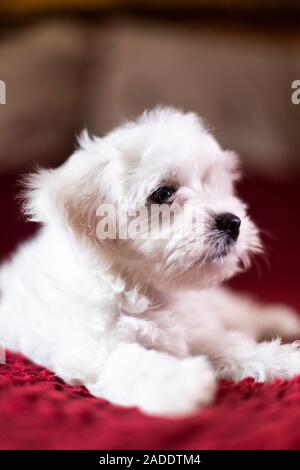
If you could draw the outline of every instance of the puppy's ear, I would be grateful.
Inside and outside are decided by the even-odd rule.
[[[233,180],[236,181],[240,180],[242,176],[242,170],[240,160],[238,154],[232,151],[228,150],[224,150],[223,152],[223,156],[225,160],[226,164],[226,166],[231,173],[232,177]]]
[[[113,203],[116,198],[119,189],[117,184],[118,166],[118,151],[104,139],[95,138],[91,139],[85,132],[79,140],[80,148],[59,168],[52,170],[40,170],[28,177],[25,183],[26,187],[25,200],[25,212],[29,219],[47,225],[56,223],[73,229],[78,233],[89,235],[95,230],[97,206],[104,202]]]

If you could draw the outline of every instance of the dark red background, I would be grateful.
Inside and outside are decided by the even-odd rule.
[[[0,448],[5,449],[177,449],[300,449],[300,376],[288,381],[277,381],[272,384],[256,384],[249,378],[238,384],[224,382],[220,384],[215,404],[184,419],[171,419],[151,418],[134,409],[124,409],[92,397],[83,388],[67,386],[50,372],[32,364],[21,356],[8,353],[7,364],[0,366]],[[286,302],[300,309],[300,295],[299,274],[300,252],[298,245],[300,239],[299,206],[300,192],[300,178],[290,181],[273,181],[254,177],[243,180],[240,191],[251,207],[251,213],[265,233],[264,240],[267,247],[266,260],[258,259],[252,270],[231,283],[237,288],[251,293],[261,300]],[[33,224],[25,224],[19,213],[15,199],[15,176],[0,177],[0,212],[1,216],[0,253],[1,259],[7,256],[19,241],[32,233],[35,228]]]

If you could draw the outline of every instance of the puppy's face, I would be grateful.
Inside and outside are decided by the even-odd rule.
[[[235,194],[234,185],[237,174],[237,161],[233,153],[223,151],[210,133],[206,130],[197,116],[167,108],[154,110],[135,121],[115,130],[102,139],[90,139],[86,136],[81,139],[81,147],[62,167],[50,172],[41,172],[30,179],[27,206],[32,219],[74,230],[74,234],[89,238],[105,258],[106,262],[137,282],[152,284],[160,289],[187,288],[199,288],[215,285],[230,277],[249,262],[250,253],[259,251],[260,246],[257,229],[246,213],[246,207]],[[98,218],[110,207],[115,208],[115,219],[106,221],[104,225]],[[100,223],[105,229],[109,222],[113,224],[112,236],[102,238],[98,230]],[[132,230],[121,232],[113,228],[123,229],[124,221],[128,225],[141,228],[132,235]],[[156,213],[161,209],[168,213],[165,219]]]
[[[127,212],[126,221],[132,222],[132,214],[138,214],[140,230],[139,235],[115,240],[114,248],[119,258],[119,263],[128,271],[135,274],[137,279],[144,280],[164,289],[186,287],[195,288],[213,286],[234,275],[241,267],[247,266],[250,254],[259,250],[260,246],[257,229],[246,213],[246,207],[235,194],[234,185],[238,175],[236,156],[230,152],[224,152],[194,114],[184,114],[168,109],[155,111],[145,115],[136,122],[113,132],[107,138],[119,154],[118,186],[119,198],[118,206],[121,214]],[[160,210],[168,216],[156,217]]]

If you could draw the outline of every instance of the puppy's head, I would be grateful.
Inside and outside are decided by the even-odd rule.
[[[59,170],[43,171],[31,177],[27,209],[33,219],[71,229],[77,239],[83,238],[90,241],[109,261],[110,266],[139,282],[150,283],[162,289],[185,287],[194,288],[215,285],[232,276],[243,266],[248,266],[250,254],[259,251],[260,245],[257,230],[247,214],[246,207],[235,194],[234,183],[238,176],[237,157],[231,152],[223,151],[195,114],[185,114],[170,108],[159,108],[115,130],[102,139],[95,138],[91,139],[86,135],[80,140],[80,148]],[[165,220],[161,214],[168,214]]]

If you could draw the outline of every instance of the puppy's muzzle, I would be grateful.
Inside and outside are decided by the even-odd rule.
[[[222,213],[217,216],[215,220],[216,226],[219,231],[222,232],[228,236],[229,240],[233,241],[237,241],[240,231],[241,219],[235,215],[231,213]]]

